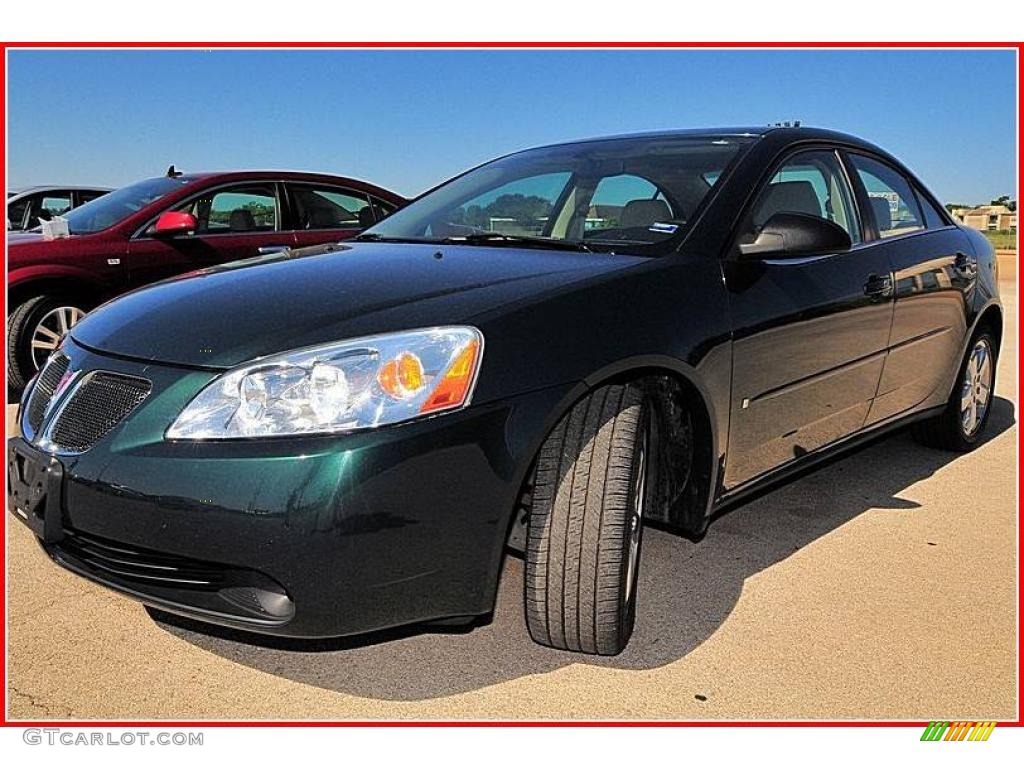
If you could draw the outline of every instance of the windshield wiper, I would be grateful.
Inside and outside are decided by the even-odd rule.
[[[590,248],[581,241],[564,240],[542,237],[535,237],[523,235],[513,235],[494,232],[492,233],[473,233],[462,236],[446,237],[444,242],[448,243],[521,245],[535,247],[582,252],[591,252]]]

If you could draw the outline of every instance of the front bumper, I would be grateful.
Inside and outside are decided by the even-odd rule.
[[[430,419],[346,436],[200,443],[165,441],[162,435],[181,408],[214,374],[120,360],[95,354],[69,343],[65,346],[75,369],[106,370],[152,379],[154,393],[120,425],[82,455],[57,457],[36,451],[42,462],[59,463],[59,476],[41,509],[14,514],[32,527],[48,554],[60,565],[149,604],[206,621],[268,633],[302,637],[336,636],[443,618],[484,614],[492,610],[506,533],[528,465],[571,387],[556,387]],[[17,455],[35,451],[21,436],[8,444],[9,473]],[[12,511],[20,506],[8,493]]]

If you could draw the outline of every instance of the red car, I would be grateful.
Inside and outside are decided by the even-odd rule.
[[[26,384],[81,316],[95,306],[130,289],[185,272],[294,247],[322,244],[350,237],[402,206],[406,199],[377,186],[337,176],[291,172],[245,172],[182,174],[170,168],[166,176],[144,180],[120,189],[66,213],[70,237],[45,240],[40,232],[8,234],[8,385],[18,390]]]

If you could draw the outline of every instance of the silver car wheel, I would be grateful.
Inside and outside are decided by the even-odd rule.
[[[991,349],[987,339],[979,339],[971,350],[962,380],[960,413],[962,429],[966,437],[972,437],[983,423],[989,406],[993,381],[993,369]]]
[[[39,370],[51,354],[56,350],[67,333],[81,318],[85,313],[82,309],[71,306],[59,306],[49,311],[42,317],[33,330],[31,338],[31,352],[34,369]]]

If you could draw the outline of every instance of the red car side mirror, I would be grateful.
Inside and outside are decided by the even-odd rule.
[[[196,218],[190,213],[178,211],[168,211],[161,214],[158,218],[154,226],[153,231],[155,235],[172,236],[195,231],[198,225]]]

